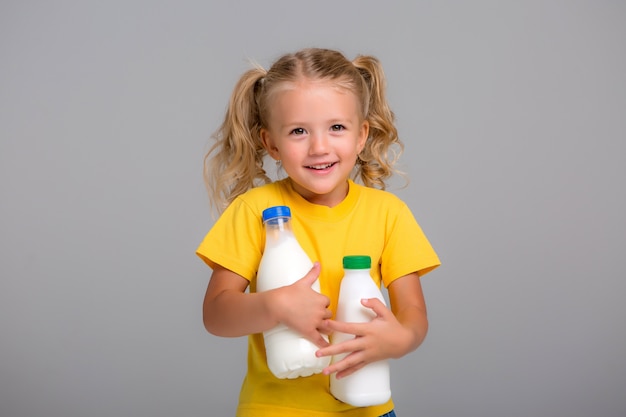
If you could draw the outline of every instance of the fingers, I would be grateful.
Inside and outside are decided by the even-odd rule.
[[[321,268],[319,262],[315,262],[312,267],[306,275],[302,279],[298,280],[296,284],[303,284],[308,287],[312,287],[317,280],[319,276]],[[324,295],[319,292],[319,286],[313,289],[320,294],[321,299],[316,302],[320,303],[324,302],[324,307],[326,310],[324,317],[324,319],[332,317],[332,313],[328,309],[330,305],[330,298]]]
[[[312,267],[309,271],[305,276],[298,280],[298,283],[302,283],[307,285],[308,286],[312,286],[314,282],[318,279],[321,268],[319,262],[315,262]]]
[[[349,366],[341,370],[337,370],[336,373],[336,379],[340,379],[349,375],[357,371],[366,365],[364,362],[360,362],[352,366]]]
[[[320,349],[316,353],[317,357],[342,355],[342,359],[331,364],[322,371],[326,375],[335,374],[337,378],[343,378],[357,371],[367,364],[379,360],[391,357],[385,347],[394,340],[394,336],[390,337],[390,332],[394,329],[395,317],[383,301],[377,298],[361,299],[361,304],[376,316],[372,321],[358,323],[343,322],[330,319],[326,320],[325,328],[333,332],[341,333],[354,336],[342,341],[335,340],[335,343]]]
[[[362,305],[373,310],[378,317],[386,317],[387,313],[391,314],[391,312],[384,303],[380,299],[376,298],[370,298],[368,299],[362,299],[361,301]]]
[[[359,360],[357,355],[352,354],[340,361],[332,364],[325,368],[322,372],[325,375],[329,375],[335,373],[336,378],[340,379],[349,375],[357,371],[365,366],[367,364],[364,362]]]
[[[302,336],[317,346],[318,348],[323,349],[330,347],[329,336],[331,332],[323,323],[318,328],[314,328],[311,330],[299,330],[292,328]]]
[[[328,337],[323,337],[321,333],[317,333],[317,337],[313,341],[316,346],[320,348],[325,348],[329,346],[330,344],[327,338]]]
[[[281,310],[286,314],[282,314],[281,321],[289,327],[297,332],[320,348],[324,348],[329,345],[328,336],[331,332],[326,326],[326,321],[332,317],[333,313],[329,308],[330,304],[330,299],[325,295],[320,293],[318,289],[312,286],[318,279],[321,268],[319,262],[315,262],[306,275],[293,284],[285,287],[287,296],[286,302],[290,308]]]
[[[334,320],[326,320],[325,326],[330,330],[343,333],[350,334],[357,336],[358,335],[362,335],[364,329],[362,323],[354,323],[342,322]]]
[[[329,356],[343,354],[350,354],[354,352],[363,350],[365,346],[363,343],[363,339],[359,336],[348,337],[348,339],[340,342],[335,338],[334,343],[330,344],[326,347],[320,349],[316,352],[316,356],[320,357],[325,356]],[[351,334],[347,331],[354,332],[354,328],[349,325],[346,326],[346,323],[337,322],[332,320],[327,320],[327,329],[331,332],[339,332],[349,334]],[[334,330],[340,328],[349,331]]]
[[[359,351],[355,351],[349,353],[339,361],[332,363],[322,370],[323,375],[329,375],[335,373],[337,378],[342,378],[349,375],[365,366],[368,363],[365,359],[363,352]],[[316,355],[317,357],[328,356],[319,354],[320,350]]]

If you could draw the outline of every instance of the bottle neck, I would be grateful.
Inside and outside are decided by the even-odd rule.
[[[353,273],[365,273],[369,274],[371,268],[345,268],[344,271],[344,273],[348,274]]]
[[[279,231],[291,231],[291,223],[290,218],[286,217],[279,217],[281,218],[276,218],[265,221],[265,226],[266,230]]]
[[[293,238],[294,235],[292,229],[290,219],[287,217],[283,217],[279,218],[271,219],[265,222],[266,242],[266,246],[279,244],[287,239]]]

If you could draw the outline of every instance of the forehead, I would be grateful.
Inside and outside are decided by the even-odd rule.
[[[296,80],[290,81],[283,81],[278,83],[273,86],[272,91],[267,92],[272,95],[280,93],[280,92],[296,90],[308,90],[320,88],[321,89],[334,89],[341,93],[354,93],[348,86],[346,82],[339,79],[313,79],[301,77]]]
[[[321,102],[326,101],[330,105],[336,102],[336,105],[355,107],[359,111],[361,106],[358,99],[357,95],[343,83],[337,80],[322,80],[300,79],[295,81],[286,81],[274,86],[273,90],[268,98],[270,109],[275,105],[281,106],[290,106],[298,104],[304,104],[308,102]]]

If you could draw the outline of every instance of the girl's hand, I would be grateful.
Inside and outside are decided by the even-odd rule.
[[[322,334],[329,334],[330,330],[326,326],[327,319],[332,318],[332,313],[329,309],[330,301],[328,297],[313,290],[312,286],[319,276],[320,266],[317,261],[307,275],[291,285],[279,288],[274,290],[273,315],[282,323],[291,329],[299,333],[319,347],[325,347],[330,344]]]
[[[362,299],[362,305],[371,309],[376,313],[376,317],[369,323],[349,323],[327,320],[327,327],[333,331],[355,335],[355,338],[344,342],[328,346],[317,351],[317,357],[349,353],[344,359],[331,365],[324,369],[323,373],[327,375],[337,372],[336,378],[341,378],[351,374],[369,363],[390,358],[397,358],[404,355],[413,337],[412,332],[404,327],[396,318],[394,314],[377,298]]]
[[[344,359],[329,366],[323,371],[326,375],[336,372],[338,378],[349,375],[371,362],[392,358],[399,358],[416,349],[423,341],[427,333],[428,323],[425,303],[418,273],[411,273],[393,281],[388,287],[391,310],[386,307],[381,301],[375,298],[362,300],[363,306],[371,308],[377,316],[369,323],[345,323],[329,320],[327,326],[331,330],[355,335],[355,339],[347,341],[318,350],[316,356],[326,356],[344,353],[349,353]]]

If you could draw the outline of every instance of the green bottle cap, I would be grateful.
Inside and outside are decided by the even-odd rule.
[[[371,269],[371,260],[370,256],[364,255],[353,255],[351,256],[345,256],[343,259],[343,269]]]

